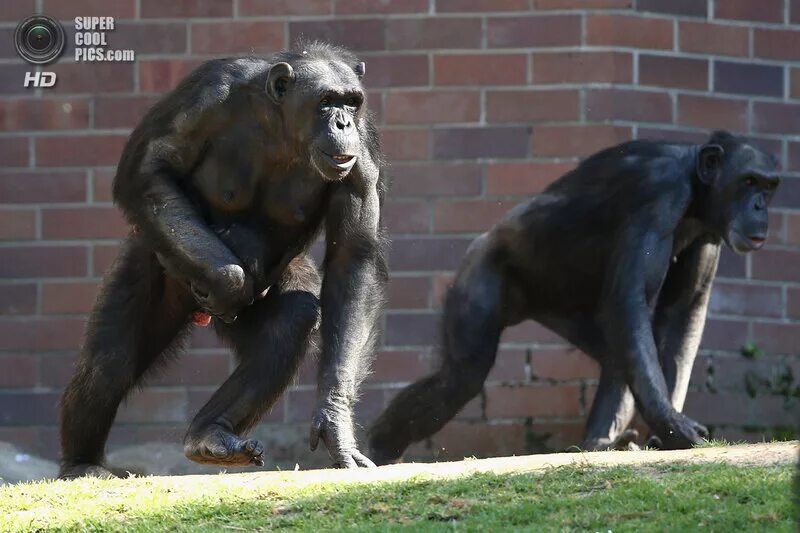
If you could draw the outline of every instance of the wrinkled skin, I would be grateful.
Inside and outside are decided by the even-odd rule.
[[[583,449],[631,449],[639,435],[627,429],[637,407],[662,448],[687,448],[702,442],[708,433],[705,427],[682,413],[692,367],[704,326],[707,305],[721,246],[727,245],[740,254],[760,249],[767,237],[768,207],[779,181],[775,160],[742,139],[716,131],[704,145],[643,141],[633,141],[598,152],[547,188],[543,193],[512,209],[501,222],[471,244],[447,295],[444,308],[441,369],[400,392],[370,430],[370,455],[378,464],[396,461],[410,443],[426,438],[444,426],[470,399],[479,394],[493,364],[502,330],[525,319],[537,320],[601,363],[601,377],[589,417]]]
[[[263,465],[268,452],[259,441],[244,436],[287,388],[315,336],[320,336],[318,404],[312,419],[311,447],[323,441],[335,465],[349,467],[373,465],[359,450],[354,434],[353,403],[376,346],[387,275],[381,213],[385,184],[382,156],[361,80],[366,68],[349,51],[314,42],[298,52],[282,52],[269,59],[247,58],[213,60],[201,66],[160,102],[155,105],[132,134],[122,154],[113,188],[114,199],[134,228],[109,274],[92,313],[78,366],[62,400],[61,435],[61,476],[70,477],[108,472],[103,466],[105,442],[120,402],[151,368],[181,348],[191,323],[203,325],[210,314],[216,332],[232,346],[240,364],[193,419],[183,445],[188,459],[224,467]],[[324,227],[327,243],[322,275],[308,255],[308,248]]]

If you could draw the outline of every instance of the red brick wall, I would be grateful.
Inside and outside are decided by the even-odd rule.
[[[800,164],[800,1],[776,0],[298,0],[37,0],[16,0],[0,13],[0,312],[0,436],[46,456],[55,454],[56,401],[68,377],[99,279],[111,261],[125,228],[110,200],[109,185],[124,139],[149,105],[203,59],[225,54],[270,52],[303,35],[328,39],[357,49],[366,60],[370,102],[378,114],[385,148],[393,163],[394,187],[385,211],[392,236],[390,304],[386,316],[386,344],[364,389],[358,414],[367,425],[399,388],[428,371],[434,359],[438,313],[443,291],[467,244],[512,205],[535,193],[591,151],[633,137],[703,139],[708,128],[722,127],[748,133],[784,159],[789,175],[776,197],[769,243],[764,251],[745,258],[725,253],[714,292],[710,317],[687,406],[688,413],[713,427],[715,435],[738,439],[781,434],[773,427],[788,425],[797,407],[785,398],[797,393],[800,355],[800,177]],[[437,436],[412,451],[419,457],[525,453],[578,443],[599,372],[593,362],[532,322],[508,331],[485,391]],[[187,421],[232,368],[228,355],[207,330],[196,334],[190,354],[135,396],[123,410],[112,436],[112,446],[158,439],[179,442]],[[38,10],[62,18],[69,29],[74,15],[118,16],[118,28],[108,36],[110,46],[137,50],[135,64],[75,64],[65,57],[52,69],[60,76],[56,89],[34,92],[20,87],[25,67],[13,52],[10,36],[18,18]],[[257,431],[269,439],[272,458],[291,459],[304,454],[313,390],[313,371],[307,368]],[[753,361],[742,357],[739,350],[751,341],[764,353]]]

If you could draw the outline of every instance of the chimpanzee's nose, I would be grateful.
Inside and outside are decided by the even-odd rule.
[[[348,118],[349,119],[344,119],[341,117],[337,117],[336,122],[336,127],[341,130],[345,130],[350,128],[352,125],[352,121]]]

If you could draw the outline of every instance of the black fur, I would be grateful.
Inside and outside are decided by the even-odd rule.
[[[602,376],[588,423],[585,448],[596,449],[626,445],[631,436],[626,430],[637,404],[649,426],[665,448],[684,448],[700,442],[707,429],[681,413],[690,373],[702,332],[711,284],[716,271],[720,247],[723,242],[742,253],[761,247],[767,231],[767,206],[778,183],[774,160],[742,139],[717,131],[704,146],[635,140],[597,153],[531,200],[512,209],[502,221],[471,244],[444,305],[443,364],[436,373],[411,385],[398,395],[369,432],[372,456],[379,464],[399,458],[407,446],[436,432],[479,392],[493,364],[502,329],[526,319],[535,319],[602,363]]]
[[[242,437],[285,390],[307,350],[313,330],[322,330],[318,407],[312,421],[311,447],[323,439],[336,465],[348,467],[372,465],[358,450],[354,436],[352,407],[375,348],[387,276],[381,207],[385,192],[384,163],[359,76],[365,68],[351,52],[321,43],[307,43],[295,52],[281,52],[268,59],[251,57],[214,60],[202,65],[151,109],[130,137],[122,155],[113,186],[114,199],[134,228],[108,276],[91,316],[77,370],[63,397],[61,424],[61,477],[108,473],[103,464],[105,443],[119,404],[146,373],[171,350],[178,351],[197,310],[213,315],[216,331],[232,344],[241,364],[199,412],[185,435],[186,456],[199,462],[230,466],[263,464],[263,446]],[[327,240],[323,280],[307,254],[308,248],[324,226]]]

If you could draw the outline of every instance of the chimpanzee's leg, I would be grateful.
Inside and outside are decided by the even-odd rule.
[[[484,382],[494,363],[503,324],[502,275],[487,263],[476,263],[469,255],[446,298],[443,321],[442,365],[437,372],[408,386],[397,395],[369,432],[370,456],[376,464],[385,464],[400,458],[407,446],[439,431],[467,402],[480,393]]]
[[[627,429],[635,413],[635,403],[634,398],[627,384],[623,369],[614,369],[611,363],[607,362],[603,367],[597,391],[591,409],[587,424],[585,438],[581,448],[585,450],[630,449],[636,446],[631,446],[639,435],[635,429]]]
[[[85,339],[75,372],[63,396],[61,406],[61,478],[69,478],[90,474],[109,475],[109,471],[102,467],[106,440],[120,403],[149,367],[165,352],[179,347],[195,304],[187,288],[176,280],[165,275],[154,254],[133,234],[124,244],[112,268],[105,278],[103,287],[90,316]]]
[[[195,462],[228,466],[263,465],[263,447],[259,441],[241,438],[276,401],[294,376],[308,348],[312,332],[318,323],[320,310],[319,302],[320,276],[310,257],[300,256],[291,262],[278,283],[272,286],[266,296],[243,310],[233,324],[225,324],[215,320],[215,325],[222,336],[231,340],[240,360],[239,366],[199,412],[191,424],[184,441],[184,450],[187,457]]]

